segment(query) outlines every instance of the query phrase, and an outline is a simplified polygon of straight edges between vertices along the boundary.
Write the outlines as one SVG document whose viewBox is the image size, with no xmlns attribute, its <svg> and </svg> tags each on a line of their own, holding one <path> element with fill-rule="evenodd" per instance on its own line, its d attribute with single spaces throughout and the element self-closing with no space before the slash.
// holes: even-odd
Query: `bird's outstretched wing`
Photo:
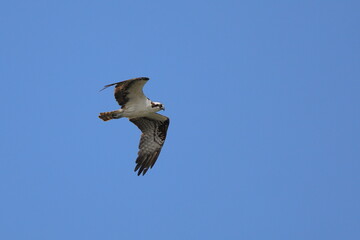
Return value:
<svg viewBox="0 0 360 240">
<path fill-rule="evenodd" d="M 153 113 L 146 117 L 134 118 L 128 119 L 132 122 L 142 131 L 141 139 L 140 139 L 138 156 L 136 160 L 136 166 L 134 170 L 135 172 L 138 171 L 138 175 L 142 174 L 144 175 L 149 169 L 153 167 L 161 151 L 163 145 L 165 141 L 168 127 L 170 122 L 168 117 L 155 113 Z"/>
<path fill-rule="evenodd" d="M 115 88 L 114 94 L 115 98 L 120 106 L 124 107 L 129 101 L 134 102 L 142 101 L 146 100 L 146 97 L 143 92 L 143 87 L 145 83 L 150 79 L 146 77 L 142 77 L 138 78 L 130 79 L 128 80 L 111 84 L 104 86 L 104 87 L 101 91 L 111 86 L 116 85 Z"/>
</svg>

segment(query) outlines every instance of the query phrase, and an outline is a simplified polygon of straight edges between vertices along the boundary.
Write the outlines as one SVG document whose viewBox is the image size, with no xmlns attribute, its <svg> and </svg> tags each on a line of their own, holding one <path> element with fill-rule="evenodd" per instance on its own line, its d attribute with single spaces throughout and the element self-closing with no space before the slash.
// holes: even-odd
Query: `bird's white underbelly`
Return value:
<svg viewBox="0 0 360 240">
<path fill-rule="evenodd" d="M 126 107 L 122 109 L 122 116 L 125 117 L 130 118 L 139 117 L 143 117 L 149 114 L 152 111 L 148 111 L 151 109 L 148 109 L 146 105 L 140 104 L 136 104 L 138 105 L 131 105 Z"/>
<path fill-rule="evenodd" d="M 134 111 L 128 110 L 124 110 L 122 114 L 122 116 L 129 118 L 139 117 L 143 117 L 149 114 L 149 111 L 142 110 L 138 111 L 140 110 Z"/>
</svg>

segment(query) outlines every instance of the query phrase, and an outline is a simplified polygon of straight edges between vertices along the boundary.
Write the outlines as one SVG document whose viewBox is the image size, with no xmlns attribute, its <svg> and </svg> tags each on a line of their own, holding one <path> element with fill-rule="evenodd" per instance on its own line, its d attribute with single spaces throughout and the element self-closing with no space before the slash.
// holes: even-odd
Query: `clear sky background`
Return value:
<svg viewBox="0 0 360 240">
<path fill-rule="evenodd" d="M 162 1 L 0 1 L 1 148 L 0 173 L 0 239 L 8 240 L 121 239 L 255 239 L 307 239 L 360 239 L 360 23 L 360 1 Z M 126 119 L 103 122 L 97 117 L 99 112 L 114 110 L 119 108 L 113 97 L 113 88 L 98 92 L 104 85 L 140 76 L 151 77 L 144 90 L 150 99 L 164 103 L 166 107 L 164 114 L 171 119 L 167 140 L 156 164 L 145 176 L 138 177 L 134 172 L 140 131 Z"/>
</svg>

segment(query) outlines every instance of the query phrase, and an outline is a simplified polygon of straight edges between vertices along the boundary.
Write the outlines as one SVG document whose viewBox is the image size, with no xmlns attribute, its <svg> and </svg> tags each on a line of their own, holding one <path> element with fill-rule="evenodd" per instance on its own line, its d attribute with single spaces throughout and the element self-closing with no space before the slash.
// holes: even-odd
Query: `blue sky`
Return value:
<svg viewBox="0 0 360 240">
<path fill-rule="evenodd" d="M 1 88 L 0 239 L 90 239 L 287 239 L 360 239 L 360 233 L 360 124 L 360 36 L 359 31 L 360 5 L 357 1 L 77 1 L 1 1 L 0 6 L 0 66 Z M 140 133 L 137 128 L 125 119 L 103 122 L 97 118 L 99 112 L 118 109 L 111 89 L 99 92 L 104 85 L 140 76 L 151 77 L 144 90 L 150 99 L 164 103 L 171 122 L 166 143 L 156 165 L 142 178 L 133 173 Z"/>
</svg>

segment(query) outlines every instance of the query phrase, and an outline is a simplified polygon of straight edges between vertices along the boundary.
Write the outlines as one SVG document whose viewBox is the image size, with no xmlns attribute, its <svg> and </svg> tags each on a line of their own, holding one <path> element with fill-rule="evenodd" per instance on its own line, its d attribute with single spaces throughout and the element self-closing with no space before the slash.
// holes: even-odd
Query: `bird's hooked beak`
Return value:
<svg viewBox="0 0 360 240">
<path fill-rule="evenodd" d="M 162 105 L 161 110 L 164 110 L 165 112 L 165 107 L 166 106 Z"/>
</svg>

